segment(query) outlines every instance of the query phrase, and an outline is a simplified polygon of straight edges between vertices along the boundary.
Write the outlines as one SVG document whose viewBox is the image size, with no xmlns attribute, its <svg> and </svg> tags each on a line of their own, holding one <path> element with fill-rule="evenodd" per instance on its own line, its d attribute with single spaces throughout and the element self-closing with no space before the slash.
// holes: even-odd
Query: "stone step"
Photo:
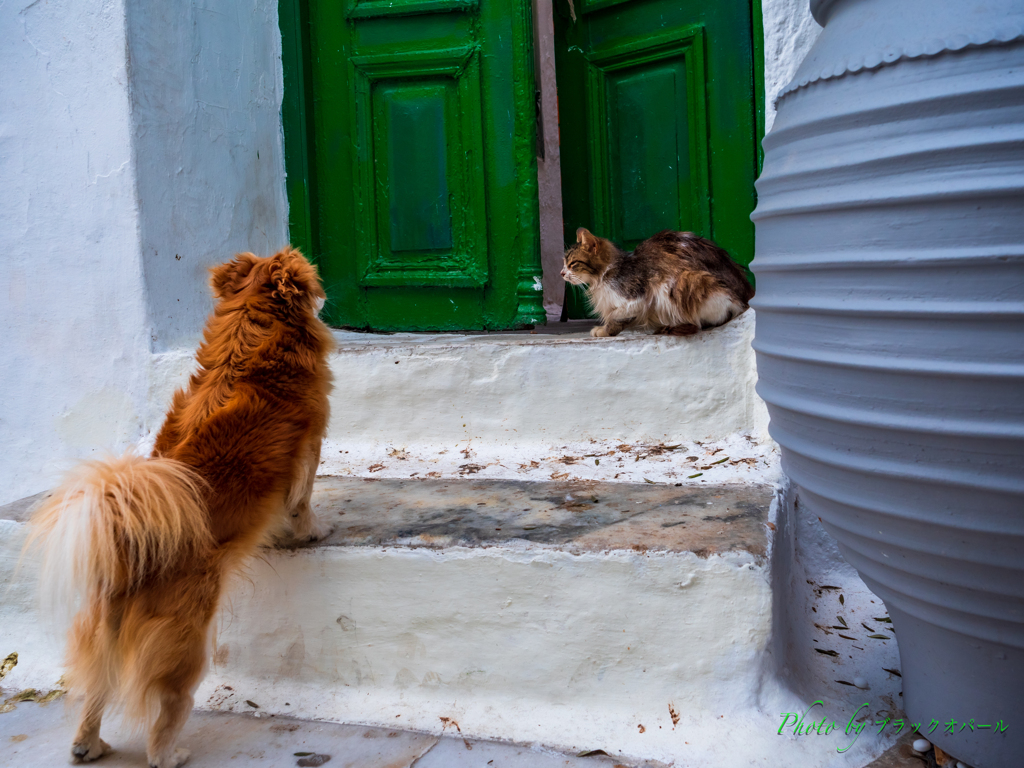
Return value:
<svg viewBox="0 0 1024 768">
<path fill-rule="evenodd" d="M 546 745 L 571 751 L 599 748 L 613 754 L 667 761 L 701 741 L 700 724 L 734 712 L 736 699 L 748 700 L 760 684 L 770 626 L 770 590 L 766 576 L 766 521 L 773 489 L 735 485 L 695 488 L 656 484 L 533 482 L 493 480 L 392 480 L 320 478 L 313 505 L 336 529 L 318 545 L 270 553 L 239 586 L 217 638 L 214 669 L 200 691 L 204 705 L 237 709 L 245 699 L 273 701 L 272 710 L 331 720 L 430 729 L 444 716 L 460 723 L 464 735 Z"/>
<path fill-rule="evenodd" d="M 440 451 L 456 452 L 470 446 L 478 456 L 510 461 L 564 445 L 598 442 L 675 444 L 724 440 L 739 433 L 767 445 L 767 411 L 754 390 L 757 379 L 753 349 L 754 313 L 750 310 L 726 325 L 686 338 L 628 331 L 615 338 L 592 338 L 585 329 L 563 333 L 377 334 L 335 331 L 337 350 L 330 358 L 336 381 L 322 474 L 339 474 L 378 463 L 396 448 L 411 457 L 437 457 Z M 174 389 L 185 383 L 194 363 L 191 349 L 155 355 L 151 371 L 153 411 L 145 418 L 151 429 L 158 429 Z"/>
<path fill-rule="evenodd" d="M 766 520 L 774 489 L 770 486 L 729 484 L 685 487 L 681 484 L 544 482 L 481 479 L 433 480 L 321 477 L 316 482 L 312 506 L 333 529 L 329 536 L 304 548 L 367 547 L 448 550 L 455 548 L 529 547 L 580 554 L 625 551 L 680 554 L 688 552 L 705 559 L 712 554 L 743 553 L 743 560 L 763 564 L 766 548 Z"/>
<path fill-rule="evenodd" d="M 768 525 L 774 488 L 761 484 L 622 483 L 467 479 L 433 480 L 322 477 L 317 480 L 313 505 L 335 529 L 325 540 L 309 546 L 265 550 L 231 588 L 217 626 L 210 671 L 197 692 L 197 707 L 216 711 L 247 712 L 254 701 L 265 714 L 435 733 L 440 723 L 457 722 L 464 738 L 542 745 L 571 754 L 599 749 L 626 761 L 653 761 L 711 768 L 739 765 L 847 766 L 877 747 L 867 736 L 845 754 L 837 755 L 835 740 L 779 737 L 779 713 L 802 706 L 774 676 Z M 0 522 L 0 571 L 9 590 L 0 627 L 1 649 L 18 650 L 20 662 L 3 683 L 16 688 L 51 688 L 60 675 L 60 642 L 35 611 L 32 561 L 14 579 L 12 571 L 24 536 L 24 523 L 10 519 Z"/>
</svg>

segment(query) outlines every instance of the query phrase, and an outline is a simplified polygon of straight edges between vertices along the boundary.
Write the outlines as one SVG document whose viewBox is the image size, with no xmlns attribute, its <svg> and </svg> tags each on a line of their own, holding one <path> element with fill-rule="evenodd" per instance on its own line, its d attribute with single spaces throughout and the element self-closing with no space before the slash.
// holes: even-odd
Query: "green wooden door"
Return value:
<svg viewBox="0 0 1024 768">
<path fill-rule="evenodd" d="M 333 325 L 389 330 L 449 330 L 517 327 L 544 321 L 540 286 L 530 0 L 281 0 L 286 77 L 286 137 L 292 240 L 318 260 L 328 293 L 327 317 Z"/>
<path fill-rule="evenodd" d="M 562 201 L 566 236 L 575 240 L 575 230 L 582 226 L 629 249 L 662 229 L 689 230 L 715 240 L 744 266 L 753 259 L 754 231 L 749 216 L 755 205 L 754 181 L 757 173 L 758 106 L 755 72 L 755 28 L 750 0 L 570 0 L 555 0 L 556 61 L 561 135 Z M 576 288 L 569 295 L 569 317 L 587 316 L 582 295 Z"/>
</svg>

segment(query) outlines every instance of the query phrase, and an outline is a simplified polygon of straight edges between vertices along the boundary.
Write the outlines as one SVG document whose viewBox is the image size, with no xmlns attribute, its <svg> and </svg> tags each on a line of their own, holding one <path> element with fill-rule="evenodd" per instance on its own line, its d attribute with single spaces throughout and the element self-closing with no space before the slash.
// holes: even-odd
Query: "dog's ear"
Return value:
<svg viewBox="0 0 1024 768">
<path fill-rule="evenodd" d="M 293 303 L 301 296 L 307 296 L 321 293 L 317 271 L 296 249 L 286 248 L 269 259 L 267 280 L 273 284 L 273 297 L 287 303 Z"/>
<path fill-rule="evenodd" d="M 226 299 L 235 295 L 245 284 L 254 266 L 260 259 L 252 253 L 240 253 L 232 260 L 211 269 L 210 285 L 216 299 Z"/>
</svg>

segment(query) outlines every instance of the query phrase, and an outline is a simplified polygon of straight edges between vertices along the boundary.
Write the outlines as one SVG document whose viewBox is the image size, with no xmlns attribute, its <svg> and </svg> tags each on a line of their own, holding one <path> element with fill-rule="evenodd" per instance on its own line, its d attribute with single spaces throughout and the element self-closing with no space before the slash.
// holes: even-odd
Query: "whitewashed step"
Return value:
<svg viewBox="0 0 1024 768">
<path fill-rule="evenodd" d="M 774 489 L 765 485 L 710 485 L 347 478 L 318 478 L 313 503 L 336 529 L 315 546 L 265 551 L 231 589 L 218 626 L 210 672 L 197 693 L 197 707 L 246 713 L 252 700 L 267 714 L 435 733 L 441 724 L 456 722 L 465 738 L 536 744 L 570 754 L 601 749 L 623 762 L 649 761 L 706 768 L 746 765 L 839 766 L 864 757 L 876 746 L 866 737 L 852 751 L 837 755 L 834 740 L 779 737 L 779 713 L 800 704 L 774 677 L 767 520 Z M 35 612 L 32 562 L 12 582 L 12 570 L 24 536 L 24 505 L 2 509 L 0 571 L 9 590 L 0 627 L 0 652 L 19 651 L 21 661 L 2 684 L 14 688 L 51 688 L 60 675 L 60 645 Z"/>
<path fill-rule="evenodd" d="M 591 338 L 586 329 L 552 333 L 578 324 L 552 324 L 542 333 L 414 334 L 373 334 L 336 331 L 337 350 L 330 359 L 336 385 L 331 398 L 332 413 L 322 474 L 339 474 L 353 466 L 367 466 L 397 447 L 415 458 L 470 446 L 480 456 L 506 460 L 540 453 L 563 444 L 596 441 L 670 444 L 717 441 L 742 433 L 768 444 L 766 408 L 754 390 L 757 378 L 752 344 L 755 322 L 752 309 L 726 325 L 685 338 L 627 331 L 616 338 Z M 175 388 L 185 383 L 194 363 L 192 349 L 154 355 L 151 374 L 153 410 L 146 421 L 157 429 Z"/>
</svg>

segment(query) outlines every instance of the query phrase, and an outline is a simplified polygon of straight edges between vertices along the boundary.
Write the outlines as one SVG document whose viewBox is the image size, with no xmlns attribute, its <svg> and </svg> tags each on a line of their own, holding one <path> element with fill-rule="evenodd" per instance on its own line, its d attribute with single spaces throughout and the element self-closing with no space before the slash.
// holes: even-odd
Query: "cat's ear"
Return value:
<svg viewBox="0 0 1024 768">
<path fill-rule="evenodd" d="M 584 250 L 592 252 L 596 251 L 597 243 L 597 238 L 585 228 L 581 227 L 577 231 L 577 242 Z"/>
</svg>

